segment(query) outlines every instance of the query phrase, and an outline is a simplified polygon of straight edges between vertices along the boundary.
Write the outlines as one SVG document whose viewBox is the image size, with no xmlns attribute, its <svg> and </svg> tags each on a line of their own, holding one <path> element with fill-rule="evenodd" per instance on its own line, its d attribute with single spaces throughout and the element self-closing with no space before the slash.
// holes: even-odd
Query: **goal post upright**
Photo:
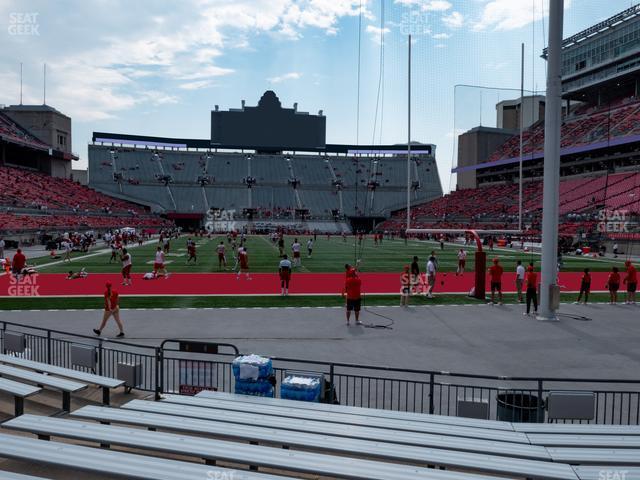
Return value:
<svg viewBox="0 0 640 480">
<path fill-rule="evenodd" d="M 559 201 L 561 108 L 562 104 L 561 64 L 564 0 L 550 0 L 549 21 L 549 30 L 546 103 L 545 116 L 543 203 L 542 236 L 542 259 L 540 297 L 540 310 L 537 319 L 545 321 L 558 321 L 556 313 L 558 308 L 557 261 L 559 218 Z"/>
<path fill-rule="evenodd" d="M 522 230 L 486 230 L 464 229 L 449 229 L 427 228 L 409 228 L 404 232 L 407 237 L 413 234 L 417 235 L 426 234 L 458 234 L 471 235 L 475 240 L 477 249 L 475 253 L 475 267 L 474 298 L 481 300 L 485 300 L 486 296 L 486 268 L 487 262 L 486 253 L 482 247 L 482 241 L 478 233 L 489 234 L 522 234 Z"/>
</svg>

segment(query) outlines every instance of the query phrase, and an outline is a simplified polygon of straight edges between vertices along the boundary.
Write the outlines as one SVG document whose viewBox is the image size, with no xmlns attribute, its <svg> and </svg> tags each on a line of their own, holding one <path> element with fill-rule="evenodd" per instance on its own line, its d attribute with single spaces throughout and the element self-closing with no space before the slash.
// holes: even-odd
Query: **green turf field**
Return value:
<svg viewBox="0 0 640 480">
<path fill-rule="evenodd" d="M 375 246 L 371 238 L 365 238 L 361 247 L 350 236 L 345 243 L 340 237 L 332 236 L 330 240 L 319 235 L 315 243 L 312 259 L 306 257 L 306 243 L 309 237 L 299 237 L 303 252 L 301 272 L 342 272 L 345 263 L 353 263 L 357 257 L 361 259 L 360 269 L 364 272 L 399 272 L 405 264 L 410 263 L 413 256 L 418 255 L 422 270 L 431 251 L 436 250 L 440 271 L 455 271 L 457 264 L 457 253 L 459 246 L 446 243 L 443 251 L 437 242 L 409 241 L 406 245 L 402 239 L 384 240 L 382 245 Z M 229 268 L 233 266 L 233 258 L 226 237 L 218 236 L 211 239 L 198 238 L 198 264 L 186 265 L 186 236 L 172 242 L 167 267 L 170 272 L 219 272 L 215 249 L 220 240 L 225 240 Z M 109 263 L 110 252 L 99 255 L 74 253 L 72 263 L 62 263 L 47 258 L 35 259 L 30 262 L 42 267 L 42 273 L 59 273 L 78 270 L 83 267 L 90 273 L 119 272 L 120 262 Z M 251 272 L 275 272 L 279 261 L 277 247 L 273 245 L 267 236 L 250 236 L 247 242 Z M 588 266 L 593 271 L 608 271 L 614 265 L 623 268 L 624 259 L 596 259 L 564 255 L 564 271 L 580 271 Z M 539 269 L 541 256 L 509 249 L 497 249 L 488 253 L 488 258 L 499 257 L 506 271 L 514 271 L 518 258 L 526 264 L 532 260 Z M 133 258 L 133 272 L 140 273 L 151 271 L 157 243 L 153 242 L 140 247 L 129 248 Z M 468 254 L 467 271 L 473 270 L 473 255 L 475 247 L 466 247 Z M 291 256 L 290 246 L 295 237 L 285 237 L 286 252 Z"/>
</svg>

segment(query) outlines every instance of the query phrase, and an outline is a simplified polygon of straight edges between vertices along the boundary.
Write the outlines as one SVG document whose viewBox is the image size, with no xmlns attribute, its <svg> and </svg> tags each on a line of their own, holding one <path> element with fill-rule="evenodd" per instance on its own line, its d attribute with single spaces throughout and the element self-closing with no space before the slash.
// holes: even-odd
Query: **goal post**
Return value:
<svg viewBox="0 0 640 480">
<path fill-rule="evenodd" d="M 474 299 L 485 300 L 486 296 L 486 280 L 487 258 L 486 253 L 482 247 L 482 242 L 479 233 L 488 234 L 515 234 L 519 235 L 524 232 L 521 230 L 487 230 L 465 229 L 448 229 L 426 228 L 409 228 L 404 231 L 406 236 L 412 235 L 435 234 L 460 234 L 469 235 L 475 240 L 477 248 L 474 256 L 475 264 Z"/>
</svg>

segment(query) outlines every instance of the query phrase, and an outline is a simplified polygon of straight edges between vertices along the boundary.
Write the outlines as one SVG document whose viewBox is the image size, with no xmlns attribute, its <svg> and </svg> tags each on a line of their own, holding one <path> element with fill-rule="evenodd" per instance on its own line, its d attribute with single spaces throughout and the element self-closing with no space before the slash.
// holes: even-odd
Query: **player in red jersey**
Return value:
<svg viewBox="0 0 640 480">
<path fill-rule="evenodd" d="M 352 268 L 347 271 L 345 284 L 342 296 L 346 298 L 346 323 L 348 327 L 350 323 L 351 310 L 355 312 L 356 325 L 363 325 L 359 318 L 361 307 L 361 281 L 357 274 L 356 270 Z"/>
<path fill-rule="evenodd" d="M 525 315 L 530 315 L 530 310 L 531 304 L 533 301 L 534 310 L 534 314 L 537 314 L 538 303 L 537 298 L 537 275 L 535 271 L 532 263 L 530 263 L 527 273 L 526 278 L 526 304 L 527 306 Z"/>
<path fill-rule="evenodd" d="M 585 268 L 581 279 L 581 283 L 579 295 L 577 299 L 574 303 L 579 304 L 584 293 L 584 304 L 587 304 L 591 286 L 591 276 L 588 268 Z"/>
<path fill-rule="evenodd" d="M 625 303 L 628 304 L 635 304 L 635 293 L 637 289 L 637 271 L 629 259 L 625 263 L 626 271 L 626 275 L 624 281 L 627 287 L 627 297 Z"/>
<path fill-rule="evenodd" d="M 503 267 L 499 263 L 499 259 L 494 257 L 493 261 L 493 265 L 489 269 L 490 278 L 491 294 L 491 305 L 495 304 L 495 293 L 497 290 L 498 294 L 499 304 L 502 305 L 503 296 L 502 295 L 501 280 L 503 272 Z"/>
<path fill-rule="evenodd" d="M 617 304 L 617 293 L 619 289 L 620 285 L 620 279 L 619 269 L 616 267 L 612 267 L 612 272 L 608 275 L 607 283 L 605 287 L 609 290 L 610 296 L 610 304 Z"/>
</svg>

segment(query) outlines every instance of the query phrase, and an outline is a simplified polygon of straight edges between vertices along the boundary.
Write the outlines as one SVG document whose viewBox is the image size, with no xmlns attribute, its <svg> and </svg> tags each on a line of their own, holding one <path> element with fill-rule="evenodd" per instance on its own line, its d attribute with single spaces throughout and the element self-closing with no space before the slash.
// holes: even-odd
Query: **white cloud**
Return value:
<svg viewBox="0 0 640 480">
<path fill-rule="evenodd" d="M 267 82 L 276 84 L 279 83 L 289 80 L 297 80 L 301 78 L 302 76 L 303 75 L 297 72 L 290 72 L 279 76 L 276 76 L 268 78 L 267 77 Z"/>
<path fill-rule="evenodd" d="M 435 39 L 447 39 L 451 37 L 451 35 L 446 33 L 438 33 L 431 36 Z"/>
<path fill-rule="evenodd" d="M 196 80 L 198 81 L 188 82 L 179 85 L 179 88 L 185 90 L 197 90 L 210 87 L 211 86 L 213 86 L 213 82 L 212 82 L 208 80 Z"/>
<path fill-rule="evenodd" d="M 443 16 L 442 20 L 445 25 L 450 28 L 454 29 L 462 27 L 464 23 L 464 17 L 459 11 L 454 11 L 450 14 Z"/>
<path fill-rule="evenodd" d="M 548 16 L 549 10 L 548 2 L 543 2 L 543 9 L 536 3 L 532 4 L 531 0 L 490 0 L 484 7 L 480 19 L 473 24 L 473 29 L 477 31 L 490 30 L 510 30 L 524 27 L 534 21 L 537 21 L 544 17 Z M 565 8 L 569 8 L 572 0 L 565 0 Z"/>
<path fill-rule="evenodd" d="M 445 0 L 395 0 L 394 3 L 412 7 L 416 6 L 420 7 L 423 11 L 445 11 L 450 9 L 453 5 L 449 1 Z"/>
<path fill-rule="evenodd" d="M 386 27 L 382 28 L 372 25 L 367 25 L 365 31 L 370 34 L 373 42 L 377 44 L 381 44 L 381 35 L 384 36 L 392 31 Z"/>
<path fill-rule="evenodd" d="M 173 5 L 169 16 L 163 6 L 151 0 L 114 0 L 89 3 L 75 0 L 70 2 L 73 8 L 62 10 L 46 2 L 38 5 L 43 42 L 36 42 L 29 38 L 11 37 L 3 45 L 3 63 L 17 65 L 24 57 L 34 64 L 46 61 L 50 68 L 48 100 L 79 122 L 113 118 L 121 112 L 143 104 L 159 105 L 178 101 L 175 92 L 183 90 L 197 90 L 211 85 L 214 78 L 235 73 L 225 62 L 225 54 L 237 48 L 250 48 L 255 36 L 262 34 L 280 35 L 284 38 L 299 38 L 306 29 L 318 30 L 330 35 L 337 33 L 340 18 L 359 15 L 361 2 L 363 16 L 371 18 L 368 7 L 371 0 L 247 0 L 185 0 Z M 23 0 L 5 0 L 0 10 L 21 11 Z M 4 90 L 17 90 L 13 82 L 1 82 Z M 35 80 L 32 85 L 25 85 L 25 91 L 40 91 Z"/>
</svg>

